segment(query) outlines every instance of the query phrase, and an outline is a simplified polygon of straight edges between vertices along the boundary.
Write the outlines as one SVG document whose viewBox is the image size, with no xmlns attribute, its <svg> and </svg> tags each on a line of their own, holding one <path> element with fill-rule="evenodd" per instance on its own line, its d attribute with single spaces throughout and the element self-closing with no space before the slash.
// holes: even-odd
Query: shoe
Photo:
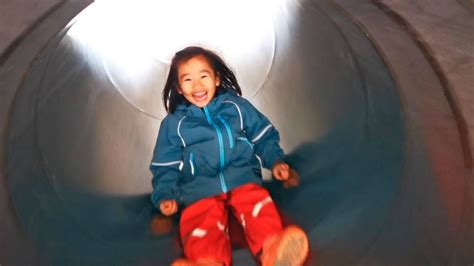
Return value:
<svg viewBox="0 0 474 266">
<path fill-rule="evenodd" d="M 303 230 L 296 226 L 287 226 L 282 232 L 266 241 L 263 246 L 261 258 L 262 266 L 302 266 L 307 257 L 309 249 L 309 244 L 307 236 Z"/>
<path fill-rule="evenodd" d="M 217 260 L 208 258 L 203 258 L 196 260 L 198 261 L 193 261 L 183 258 L 181 258 L 176 260 L 170 265 L 173 266 L 224 266 L 224 263 L 221 262 Z"/>
</svg>

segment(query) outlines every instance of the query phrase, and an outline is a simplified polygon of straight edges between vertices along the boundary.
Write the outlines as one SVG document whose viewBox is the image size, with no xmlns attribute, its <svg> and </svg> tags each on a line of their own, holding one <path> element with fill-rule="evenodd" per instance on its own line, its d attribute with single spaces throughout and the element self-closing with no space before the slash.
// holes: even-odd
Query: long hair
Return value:
<svg viewBox="0 0 474 266">
<path fill-rule="evenodd" d="M 195 46 L 191 46 L 179 51 L 173 57 L 166 83 L 163 90 L 163 103 L 165 108 L 168 113 L 174 113 L 177 106 L 179 104 L 187 101 L 184 96 L 178 93 L 179 84 L 178 77 L 178 66 L 183 63 L 196 56 L 204 56 L 216 74 L 220 79 L 220 85 L 216 88 L 216 92 L 222 88 L 231 89 L 237 92 L 238 95 L 242 95 L 241 89 L 233 72 L 222 59 L 222 58 L 213 52 L 204 48 Z"/>
</svg>

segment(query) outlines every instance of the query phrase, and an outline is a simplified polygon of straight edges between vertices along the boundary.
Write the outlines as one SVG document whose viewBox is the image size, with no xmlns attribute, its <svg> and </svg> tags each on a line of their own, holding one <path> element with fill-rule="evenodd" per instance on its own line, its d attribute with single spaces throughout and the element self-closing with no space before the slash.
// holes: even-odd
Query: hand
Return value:
<svg viewBox="0 0 474 266">
<path fill-rule="evenodd" d="M 288 179 L 290 175 L 289 170 L 290 172 L 290 168 L 289 165 L 283 162 L 279 162 L 275 163 L 272 169 L 272 173 L 276 180 L 284 181 Z"/>
<path fill-rule="evenodd" d="M 160 211 L 166 216 L 170 216 L 176 213 L 178 209 L 178 206 L 176 201 L 174 200 L 165 200 L 161 202 L 160 203 L 159 208 L 160 206 Z"/>
</svg>

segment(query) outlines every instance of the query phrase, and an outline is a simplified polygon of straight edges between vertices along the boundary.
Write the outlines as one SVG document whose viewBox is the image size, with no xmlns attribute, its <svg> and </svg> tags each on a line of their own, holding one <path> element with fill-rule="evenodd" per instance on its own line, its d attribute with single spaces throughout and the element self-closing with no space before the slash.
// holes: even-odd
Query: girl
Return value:
<svg viewBox="0 0 474 266">
<path fill-rule="evenodd" d="M 200 47 L 188 47 L 176 53 L 173 59 L 163 93 L 163 102 L 168 114 L 162 121 L 150 168 L 153 174 L 152 184 L 153 190 L 151 198 L 153 203 L 164 215 L 169 216 L 177 212 L 180 206 L 184 206 L 180 221 L 180 235 L 186 259 L 176 260 L 173 265 L 231 265 L 231 249 L 227 227 L 229 209 L 239 221 L 244 229 L 246 239 L 253 255 L 264 265 L 301 265 L 306 258 L 308 251 L 308 242 L 306 234 L 298 227 L 294 226 L 283 227 L 281 219 L 268 191 L 261 186 L 261 166 L 271 169 L 274 177 L 290 185 L 296 181 L 294 172 L 284 161 L 284 154 L 279 145 L 279 135 L 268 119 L 241 96 L 241 90 L 234 74 L 218 55 Z"/>
</svg>

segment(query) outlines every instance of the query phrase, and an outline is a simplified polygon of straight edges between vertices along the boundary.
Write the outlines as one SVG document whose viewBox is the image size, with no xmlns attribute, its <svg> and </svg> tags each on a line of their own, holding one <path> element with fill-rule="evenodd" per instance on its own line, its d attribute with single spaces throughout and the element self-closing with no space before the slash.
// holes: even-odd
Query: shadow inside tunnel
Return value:
<svg viewBox="0 0 474 266">
<path fill-rule="evenodd" d="M 301 181 L 298 187 L 288 189 L 284 188 L 280 182 L 269 182 L 264 185 L 269 189 L 274 200 L 281 210 L 286 223 L 294 223 L 303 227 L 309 234 L 313 252 L 318 254 L 318 262 L 322 265 L 347 265 L 355 263 L 360 256 L 367 250 L 384 226 L 395 203 L 395 198 L 400 189 L 400 180 L 403 170 L 403 161 L 404 137 L 400 128 L 386 127 L 375 127 L 370 134 L 363 134 L 360 142 L 347 142 L 348 131 L 336 130 L 317 142 L 304 143 L 288 154 L 287 160 L 300 175 Z M 375 132 L 377 130 L 385 132 Z"/>
<path fill-rule="evenodd" d="M 287 160 L 300 175 L 301 181 L 299 186 L 288 189 L 284 188 L 280 182 L 272 181 L 264 183 L 279 208 L 286 224 L 298 224 L 309 234 L 312 258 L 308 265 L 314 265 L 316 253 L 318 264 L 323 265 L 330 261 L 334 266 L 353 261 L 368 247 L 384 224 L 400 186 L 399 177 L 401 173 L 402 155 L 401 135 L 384 136 L 379 138 L 367 138 L 355 145 L 344 144 L 337 133 L 332 132 L 326 138 L 316 142 L 304 143 L 288 154 Z M 46 260 L 53 265 L 67 264 L 80 265 L 85 262 L 96 265 L 106 262 L 116 265 L 141 265 L 168 264 L 182 255 L 178 234 L 179 214 L 165 219 L 151 204 L 148 194 L 136 196 L 114 196 L 94 195 L 77 190 L 67 202 L 76 209 L 49 206 L 40 213 L 43 217 L 35 219 L 44 224 L 35 226 L 36 237 L 43 254 L 49 254 Z M 234 224 L 230 229 L 236 232 L 230 234 L 234 244 L 234 265 L 250 265 L 255 262 L 246 248 L 238 227 Z M 341 251 L 347 252 L 341 257 Z"/>
</svg>

